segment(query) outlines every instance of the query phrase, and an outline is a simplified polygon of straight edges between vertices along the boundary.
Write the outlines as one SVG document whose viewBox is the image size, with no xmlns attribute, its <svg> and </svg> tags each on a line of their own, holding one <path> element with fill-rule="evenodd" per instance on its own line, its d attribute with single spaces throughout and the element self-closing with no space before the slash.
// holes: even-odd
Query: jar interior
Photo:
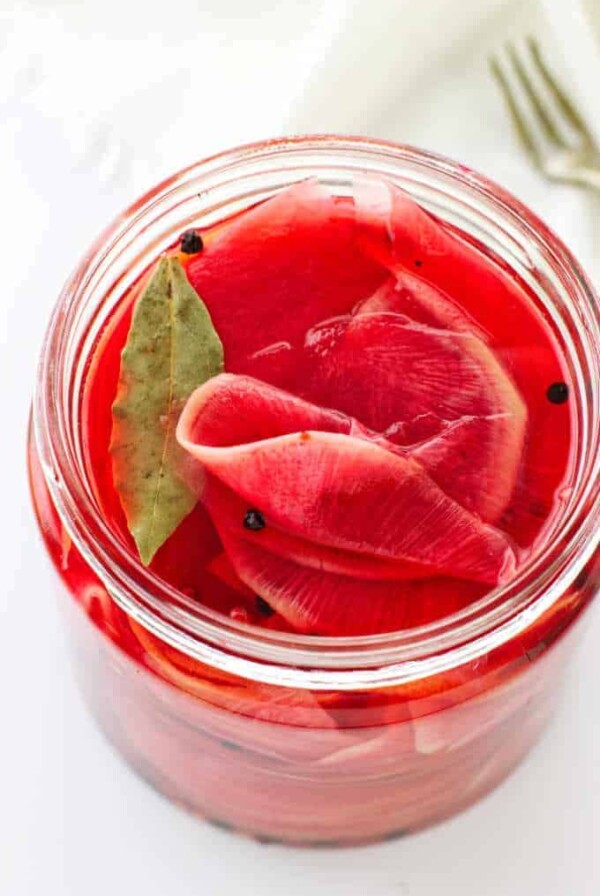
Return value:
<svg viewBox="0 0 600 896">
<path fill-rule="evenodd" d="M 568 364 L 570 377 L 575 387 L 574 441 L 578 447 L 571 476 L 572 485 L 548 536 L 557 535 L 589 495 L 591 466 L 598 439 L 597 341 L 599 324 L 588 304 L 573 299 L 590 291 L 582 276 L 557 249 L 557 242 L 532 216 L 494 186 L 444 160 L 392 146 L 347 144 L 332 146 L 317 140 L 268 145 L 226 155 L 183 172 L 142 198 L 98 240 L 67 287 L 45 354 L 55 352 L 54 406 L 66 454 L 74 465 L 71 473 L 90 506 L 74 526 L 72 520 L 64 520 L 78 544 L 89 515 L 96 516 L 96 530 L 107 543 L 115 538 L 103 525 L 82 442 L 81 402 L 91 358 L 119 302 L 160 253 L 171 247 L 183 230 L 193 227 L 208 228 L 234 216 L 296 182 L 315 177 L 341 196 L 346 195 L 354 178 L 379 176 L 403 188 L 423 207 L 477 243 L 525 283 L 549 321 Z M 141 612 L 136 598 L 143 589 L 146 607 L 156 616 L 159 629 L 167 622 L 178 647 L 191 644 L 188 635 L 174 634 L 180 626 L 211 633 L 211 640 L 222 648 L 245 627 L 171 592 L 149 572 L 131 560 L 108 585 L 113 596 L 132 616 Z M 386 655 L 401 656 L 403 644 L 409 653 L 418 644 L 416 656 L 422 656 L 424 636 L 432 653 L 461 627 L 480 634 L 536 598 L 537 573 L 547 559 L 536 557 L 515 582 L 424 632 L 396 633 Z M 342 641 L 270 633 L 266 658 L 276 655 L 280 646 L 314 649 L 332 648 L 334 655 L 357 663 L 356 640 L 371 648 L 390 639 L 382 635 Z M 122 548 L 112 543 L 107 565 L 115 568 L 115 558 L 122 558 Z M 97 551 L 86 546 L 82 552 L 98 566 Z M 365 664 L 378 666 L 383 655 L 379 655 Z M 560 566 L 555 575 L 565 575 Z"/>
</svg>

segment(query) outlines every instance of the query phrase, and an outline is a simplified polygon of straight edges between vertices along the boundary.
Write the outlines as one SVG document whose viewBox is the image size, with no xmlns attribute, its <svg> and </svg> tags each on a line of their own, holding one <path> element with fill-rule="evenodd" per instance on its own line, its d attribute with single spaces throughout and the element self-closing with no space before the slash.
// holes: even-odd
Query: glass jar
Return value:
<svg viewBox="0 0 600 896">
<path fill-rule="evenodd" d="M 106 230 L 81 262 L 59 298 L 43 347 L 29 449 L 32 494 L 42 534 L 61 582 L 76 674 L 86 701 L 105 734 L 143 777 L 174 801 L 209 821 L 265 839 L 298 844 L 350 844 L 403 834 L 454 814 L 497 785 L 534 744 L 554 708 L 581 612 L 589 604 L 600 576 L 597 548 L 600 512 L 598 483 L 600 322 L 593 289 L 571 254 L 535 216 L 496 185 L 458 164 L 412 148 L 368 140 L 324 136 L 280 140 L 243 147 L 189 167 L 146 194 Z M 310 637 L 254 628 L 218 614 L 175 591 L 141 565 L 105 523 L 96 500 L 82 444 L 81 397 L 91 355 L 114 308 L 138 275 L 189 226 L 210 226 L 302 179 L 316 176 L 343 194 L 353 176 L 366 173 L 383 176 L 407 190 L 419 203 L 479 243 L 525 281 L 550 320 L 570 365 L 577 445 L 572 482 L 548 542 L 512 582 L 455 615 L 417 629 L 390 634 L 351 638 Z"/>
</svg>

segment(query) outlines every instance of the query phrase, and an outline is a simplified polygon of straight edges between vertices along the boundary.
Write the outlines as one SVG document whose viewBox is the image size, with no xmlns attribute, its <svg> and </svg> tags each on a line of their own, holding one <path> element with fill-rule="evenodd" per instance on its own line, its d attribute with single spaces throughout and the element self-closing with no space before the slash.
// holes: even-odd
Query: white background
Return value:
<svg viewBox="0 0 600 896">
<path fill-rule="evenodd" d="M 202 825 L 173 808 L 133 775 L 96 732 L 72 684 L 48 567 L 32 519 L 25 481 L 24 438 L 35 363 L 48 312 L 68 271 L 96 232 L 139 192 L 176 167 L 212 151 L 252 139 L 293 131 L 342 130 L 400 139 L 453 155 L 504 183 L 551 223 L 597 277 L 600 273 L 600 202 L 570 188 L 550 187 L 532 171 L 517 146 L 487 69 L 486 54 L 506 37 L 534 28 L 553 55 L 556 46 L 537 13 L 526 1 L 490 0 L 170 0 L 166 3 L 0 0 L 0 384 L 2 416 L 0 435 L 0 891 L 3 896 L 143 894 L 233 896 L 246 893 L 327 896 L 596 896 L 600 891 L 600 700 L 600 617 L 591 613 L 560 712 L 545 740 L 504 786 L 476 807 L 445 825 L 403 841 L 349 851 L 298 851 L 257 845 Z M 577 49 L 563 45 L 569 67 L 578 69 Z"/>
</svg>

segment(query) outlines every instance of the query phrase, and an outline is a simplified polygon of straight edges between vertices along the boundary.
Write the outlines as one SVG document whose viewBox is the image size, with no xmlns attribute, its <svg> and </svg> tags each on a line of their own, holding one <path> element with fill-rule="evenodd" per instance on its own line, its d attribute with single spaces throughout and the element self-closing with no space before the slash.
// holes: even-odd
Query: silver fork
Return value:
<svg viewBox="0 0 600 896">
<path fill-rule="evenodd" d="M 525 51 L 520 53 L 514 45 L 508 44 L 504 59 L 497 55 L 490 58 L 491 69 L 500 86 L 520 140 L 537 168 L 550 180 L 591 187 L 600 191 L 600 147 L 581 115 L 548 68 L 534 39 L 529 37 L 525 42 Z"/>
</svg>

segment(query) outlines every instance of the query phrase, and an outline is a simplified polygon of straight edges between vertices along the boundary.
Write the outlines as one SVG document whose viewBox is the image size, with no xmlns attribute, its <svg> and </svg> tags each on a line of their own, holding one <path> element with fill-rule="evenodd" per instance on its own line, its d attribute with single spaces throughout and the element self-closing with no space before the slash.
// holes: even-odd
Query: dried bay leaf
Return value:
<svg viewBox="0 0 600 896">
<path fill-rule="evenodd" d="M 143 564 L 149 564 L 159 548 L 196 504 L 197 495 L 182 475 L 187 458 L 175 439 L 176 423 L 185 402 L 194 389 L 223 370 L 223 348 L 207 309 L 189 282 L 178 259 L 163 257 L 137 301 L 127 342 L 122 352 L 119 385 L 113 408 L 113 428 L 110 448 L 114 483 Z"/>
</svg>

